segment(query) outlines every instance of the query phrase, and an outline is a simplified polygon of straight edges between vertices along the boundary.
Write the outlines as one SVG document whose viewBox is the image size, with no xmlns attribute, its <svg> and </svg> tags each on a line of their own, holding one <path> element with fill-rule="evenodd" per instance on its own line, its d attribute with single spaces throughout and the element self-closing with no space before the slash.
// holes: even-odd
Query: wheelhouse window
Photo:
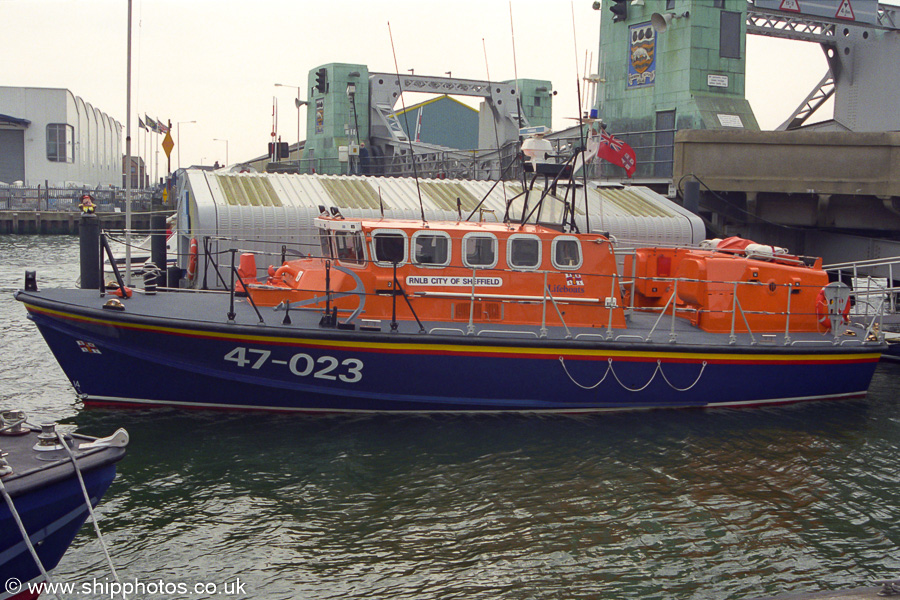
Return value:
<svg viewBox="0 0 900 600">
<path fill-rule="evenodd" d="M 582 256 L 579 242 L 577 238 L 566 236 L 559 236 L 553 240 L 551 254 L 552 252 L 552 262 L 555 268 L 568 270 L 580 268 L 582 262 Z"/>
<path fill-rule="evenodd" d="M 74 130 L 73 126 L 66 124 L 48 124 L 46 129 L 47 151 L 47 159 L 52 162 L 63 162 L 74 163 L 74 152 L 73 148 L 74 140 Z"/>
<path fill-rule="evenodd" d="M 321 247 L 321 257 L 327 259 L 333 258 L 333 254 L 331 242 L 331 235 L 329 231 L 325 230 L 321 230 L 319 235 L 319 239 Z"/>
<path fill-rule="evenodd" d="M 497 239 L 493 234 L 485 233 L 469 233 L 464 236 L 463 241 L 463 262 L 466 267 L 489 268 L 496 266 L 497 262 Z"/>
<path fill-rule="evenodd" d="M 334 234 L 334 247 L 336 254 L 336 258 L 343 263 L 362 266 L 365 261 L 364 241 L 361 232 L 336 231 Z"/>
<path fill-rule="evenodd" d="M 539 267 L 541 262 L 541 249 L 540 238 L 536 236 L 528 235 L 513 234 L 509 239 L 507 245 L 507 263 L 510 268 L 515 269 L 535 269 Z"/>
<path fill-rule="evenodd" d="M 415 263 L 425 266 L 445 266 L 449 264 L 450 260 L 450 236 L 444 232 L 418 232 L 413 235 L 413 259 Z"/>
<path fill-rule="evenodd" d="M 373 258 L 377 263 L 390 264 L 396 263 L 401 264 L 407 262 L 407 239 L 405 234 L 400 231 L 378 231 L 373 233 L 372 240 Z"/>
</svg>

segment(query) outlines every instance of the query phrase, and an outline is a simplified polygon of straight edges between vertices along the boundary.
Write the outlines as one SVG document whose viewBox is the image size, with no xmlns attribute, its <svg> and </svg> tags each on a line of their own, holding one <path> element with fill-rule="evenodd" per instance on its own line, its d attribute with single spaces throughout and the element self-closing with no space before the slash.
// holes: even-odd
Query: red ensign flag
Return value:
<svg viewBox="0 0 900 600">
<path fill-rule="evenodd" d="M 600 135 L 600 144 L 597 155 L 600 158 L 624 168 L 629 178 L 632 177 L 636 169 L 636 156 L 634 151 L 628 144 L 609 134 L 605 130 L 601 130 Z"/>
</svg>

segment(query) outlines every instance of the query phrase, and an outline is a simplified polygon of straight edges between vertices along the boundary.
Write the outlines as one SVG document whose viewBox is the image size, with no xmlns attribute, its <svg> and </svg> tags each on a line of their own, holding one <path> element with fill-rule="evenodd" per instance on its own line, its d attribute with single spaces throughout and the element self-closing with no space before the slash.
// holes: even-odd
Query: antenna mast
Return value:
<svg viewBox="0 0 900 600">
<path fill-rule="evenodd" d="M 407 138 L 410 152 L 410 156 L 420 207 L 421 218 L 424 224 L 425 220 L 426 222 L 422 197 L 417 175 L 415 155 L 411 138 L 407 133 Z M 399 70 L 390 22 L 388 21 L 389 36 L 391 41 L 392 51 L 394 61 L 398 87 L 400 88 L 400 97 L 404 115 L 404 119 L 406 122 L 406 111 L 402 82 L 399 74 Z M 407 128 L 408 130 L 408 121 Z"/>
</svg>

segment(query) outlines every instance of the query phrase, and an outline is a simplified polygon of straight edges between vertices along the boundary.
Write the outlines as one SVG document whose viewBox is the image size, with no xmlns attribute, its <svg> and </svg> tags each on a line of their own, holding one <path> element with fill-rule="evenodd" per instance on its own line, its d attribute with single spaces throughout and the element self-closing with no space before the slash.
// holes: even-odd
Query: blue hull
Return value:
<svg viewBox="0 0 900 600">
<path fill-rule="evenodd" d="M 32 542 L 45 569 L 50 570 L 57 565 L 88 516 L 88 512 L 79 482 L 74 474 L 67 479 L 26 493 L 13 499 L 14 503 Z M 25 583 L 39 576 L 40 572 L 29 551 L 6 503 L 2 502 L 0 506 L 0 581 L 7 581 L 13 578 Z M 112 464 L 83 472 L 83 477 L 93 506 L 97 504 L 114 479 L 116 467 Z"/>
<path fill-rule="evenodd" d="M 825 347 L 815 350 L 792 347 L 710 347 L 705 345 L 560 341 L 517 341 L 448 336 L 281 329 L 269 326 L 213 325 L 189 321 L 121 318 L 107 311 L 81 313 L 28 304 L 29 311 L 66 374 L 86 402 L 165 404 L 201 407 L 314 411 L 429 412 L 573 412 L 766 404 L 864 396 L 879 358 L 880 349 Z"/>
</svg>

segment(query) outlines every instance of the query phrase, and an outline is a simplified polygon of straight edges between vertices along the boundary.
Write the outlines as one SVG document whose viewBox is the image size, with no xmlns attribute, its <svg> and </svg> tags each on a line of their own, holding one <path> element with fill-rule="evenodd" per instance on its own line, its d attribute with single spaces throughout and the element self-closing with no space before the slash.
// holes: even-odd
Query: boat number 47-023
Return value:
<svg viewBox="0 0 900 600">
<path fill-rule="evenodd" d="M 350 358 L 340 361 L 334 357 L 325 355 L 315 358 L 305 353 L 296 353 L 287 360 L 270 359 L 271 351 L 267 350 L 242 347 L 237 347 L 224 356 L 224 360 L 233 362 L 240 367 L 249 367 L 255 370 L 260 369 L 268 362 L 274 365 L 285 365 L 293 375 L 301 377 L 312 376 L 319 379 L 332 380 L 338 380 L 348 383 L 356 383 L 362 379 L 363 362 L 355 358 Z"/>
</svg>

